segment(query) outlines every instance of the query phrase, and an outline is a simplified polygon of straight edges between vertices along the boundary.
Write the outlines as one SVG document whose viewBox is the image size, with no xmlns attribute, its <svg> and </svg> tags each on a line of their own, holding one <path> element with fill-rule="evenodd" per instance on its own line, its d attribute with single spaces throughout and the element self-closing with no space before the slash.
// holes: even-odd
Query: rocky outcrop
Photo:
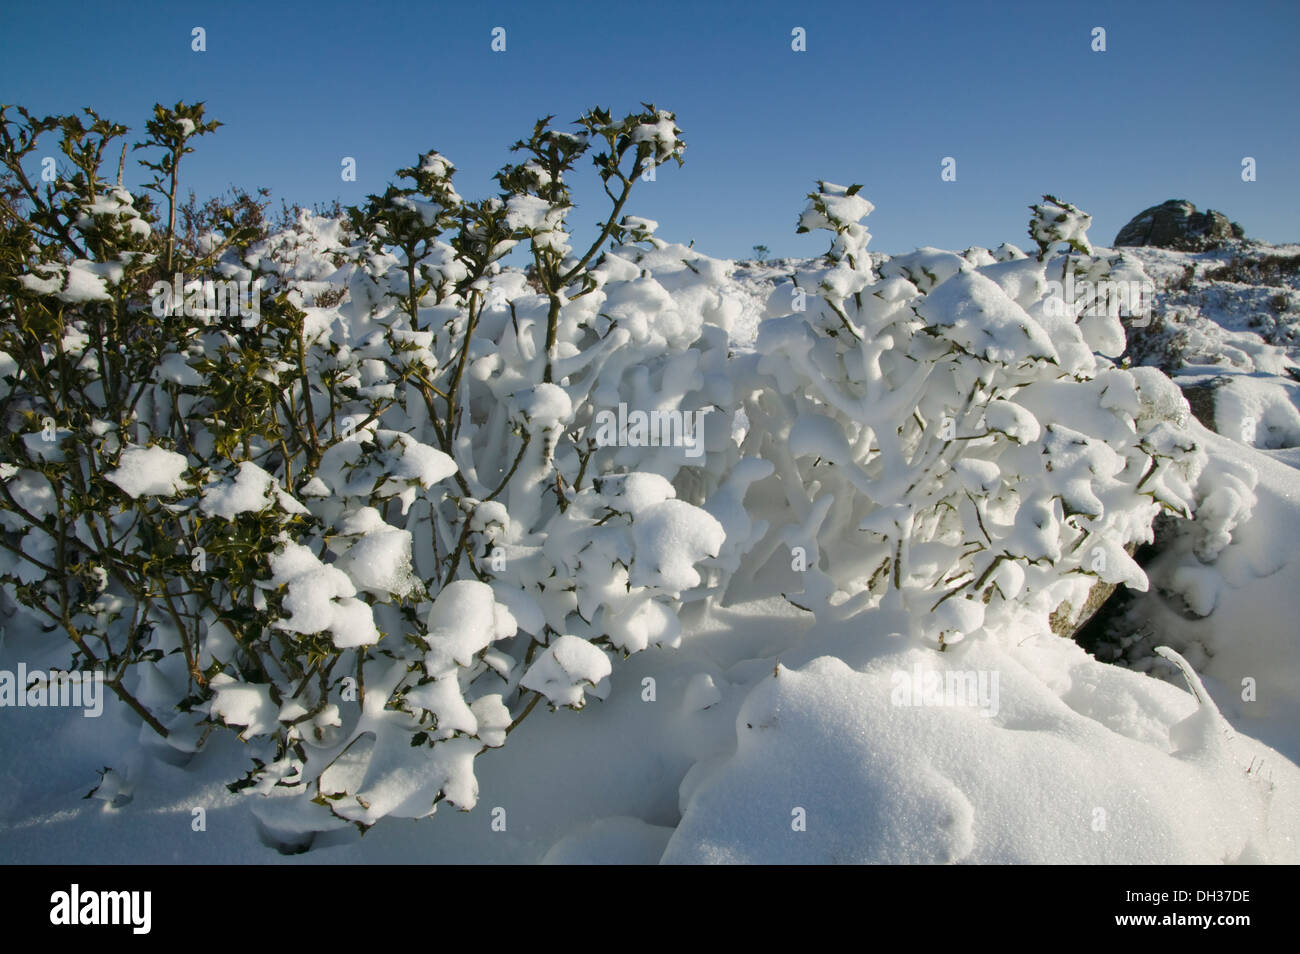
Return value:
<svg viewBox="0 0 1300 954">
<path fill-rule="evenodd" d="M 1192 384 L 1180 383 L 1180 389 L 1188 401 L 1193 416 L 1208 429 L 1216 432 L 1215 409 L 1215 390 L 1224 383 L 1224 379 L 1213 379 L 1207 382 L 1201 381 Z"/>
<path fill-rule="evenodd" d="M 1127 223 L 1116 236 L 1113 246 L 1150 246 L 1185 251 L 1202 251 L 1229 239 L 1240 239 L 1245 236 L 1241 226 L 1228 220 L 1222 213 L 1212 210 L 1197 212 L 1195 205 L 1186 200 L 1172 199 L 1160 205 L 1146 209 Z"/>
<path fill-rule="evenodd" d="M 1105 582 L 1099 579 L 1092 585 L 1082 607 L 1077 610 L 1068 602 L 1063 602 L 1050 614 L 1049 623 L 1052 632 L 1056 635 L 1076 639 L 1098 611 L 1116 591 L 1118 584 Z M 1131 557 L 1135 555 L 1137 548 L 1137 543 L 1127 543 L 1124 548 Z"/>
</svg>

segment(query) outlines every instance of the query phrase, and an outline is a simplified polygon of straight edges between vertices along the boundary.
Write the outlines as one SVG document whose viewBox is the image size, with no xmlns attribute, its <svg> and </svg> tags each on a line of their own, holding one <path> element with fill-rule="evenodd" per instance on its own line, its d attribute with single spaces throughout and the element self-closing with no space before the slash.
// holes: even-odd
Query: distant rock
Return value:
<svg viewBox="0 0 1300 954">
<path fill-rule="evenodd" d="M 1116 236 L 1113 246 L 1149 246 L 1186 251 L 1202 251 L 1228 239 L 1240 239 L 1245 236 L 1241 226 L 1228 220 L 1222 213 L 1212 210 L 1198 213 L 1194 204 L 1186 200 L 1172 199 L 1160 205 L 1146 209 L 1127 223 Z"/>
</svg>

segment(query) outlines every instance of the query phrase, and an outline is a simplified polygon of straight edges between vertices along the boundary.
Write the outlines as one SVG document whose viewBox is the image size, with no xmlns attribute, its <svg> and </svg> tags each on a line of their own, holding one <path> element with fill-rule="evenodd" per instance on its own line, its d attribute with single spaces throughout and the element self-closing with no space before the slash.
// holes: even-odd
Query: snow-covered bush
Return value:
<svg viewBox="0 0 1300 954">
<path fill-rule="evenodd" d="M 279 231 L 250 224 L 246 208 L 215 211 L 219 229 L 180 240 L 175 228 L 179 165 L 193 138 L 213 131 L 200 105 L 157 109 L 147 128 L 161 206 L 97 175 L 108 144 L 127 130 L 98 118 L 0 119 L 10 181 L 0 235 L 0 454 L 0 593 L 6 603 L 72 639 L 76 666 L 105 668 L 107 685 L 173 747 L 192 752 L 218 727 L 232 727 L 251 747 L 252 769 L 231 787 L 257 794 L 258 815 L 285 836 L 476 804 L 475 756 L 505 739 L 538 704 L 576 708 L 608 692 L 615 658 L 681 641 L 681 606 L 742 587 L 780 586 L 794 603 L 835 620 L 882 601 L 923 618 L 941 648 L 996 620 L 1013 603 L 1042 615 L 1082 606 L 1096 580 L 1146 586 L 1128 551 L 1162 509 L 1189 515 L 1202 458 L 1184 428 L 1186 402 L 1159 371 L 1121 369 L 1123 301 L 1062 301 L 1061 288 L 1145 277 L 1127 260 L 1092 257 L 1083 212 L 1047 196 L 1030 226 L 1040 252 L 922 249 L 872 270 L 860 190 L 821 183 L 798 226 L 834 233 L 830 255 L 775 290 L 753 353 L 733 353 L 727 332 L 740 313 L 725 263 L 655 237 L 656 222 L 623 212 L 635 183 L 685 149 L 671 113 L 649 106 L 620 120 L 594 109 L 564 132 L 540 120 L 486 200 L 461 198 L 449 159 L 432 150 L 344 218 L 304 214 Z M 568 174 L 590 153 L 611 208 L 589 243 L 570 234 Z M 40 135 L 58 130 L 73 168 L 39 191 L 22 168 Z M 531 261 L 526 273 L 501 264 L 513 248 Z"/>
<path fill-rule="evenodd" d="M 1054 299 L 1047 276 L 1065 272 L 1047 253 L 1060 241 L 1087 254 L 1086 215 L 1048 196 L 1030 225 L 1041 251 L 1035 259 L 1008 250 L 975 259 L 927 248 L 890 261 L 876 277 L 865 249 L 870 237 L 859 221 L 873 210 L 857 188 L 821 183 L 799 221 L 799 230 L 828 229 L 835 236 L 825 264 L 796 273 L 793 286 L 778 286 L 743 378 L 748 428 L 741 451 L 771 464 L 772 474 L 753 489 L 755 505 L 772 525 L 740 578 L 761 573 L 781 583 L 791 601 L 822 616 L 841 617 L 882 600 L 908 610 L 943 647 L 997 620 L 1001 607 L 1014 603 L 1035 608 L 1045 621 L 1065 603 L 1077 613 L 1097 580 L 1145 588 L 1146 578 L 1125 547 L 1150 538 L 1152 520 L 1162 509 L 1189 516 L 1202 456 L 1184 428 L 1186 407 L 1174 384 L 1154 369 L 1121 370 L 1110 359 L 1123 353 L 1122 302 L 1089 303 Z M 1084 256 L 1068 262 L 1087 280 L 1135 276 L 1132 264 Z"/>
<path fill-rule="evenodd" d="M 398 652 L 380 702 L 317 759 L 327 767 L 312 793 L 342 818 L 367 824 L 383 814 L 426 815 L 443 795 L 463 809 L 475 803 L 469 756 L 495 744 L 539 701 L 577 708 L 606 690 L 611 656 L 679 642 L 677 604 L 704 583 L 696 565 L 717 556 L 724 540 L 722 524 L 690 501 L 703 502 L 717 458 L 730 452 L 729 429 L 708 428 L 667 446 L 625 434 L 602 435 L 600 425 L 624 408 L 696 421 L 727 402 L 725 332 L 705 322 L 721 304 L 704 294 L 672 296 L 637 263 L 668 248 L 652 238 L 654 222 L 620 215 L 634 182 L 650 167 L 681 156 L 672 114 L 652 109 L 617 122 L 599 109 L 579 119 L 577 134 L 553 130 L 543 121 L 516 147 L 527 159 L 500 172 L 503 195 L 470 204 L 455 192 L 451 162 L 432 152 L 401 174 L 412 186 L 391 189 L 351 215 L 360 240 L 346 300 L 334 309 L 351 334 L 346 346 L 365 359 L 392 405 L 356 424 L 405 443 L 449 472 L 429 475 L 447 491 L 438 495 L 403 487 L 400 513 L 379 514 L 369 499 L 392 469 L 357 473 L 355 444 L 343 441 L 325 452 L 308 503 L 325 523 L 344 530 L 364 512 L 364 524 L 404 540 L 402 567 L 436 595 L 426 626 L 419 617 L 398 620 L 389 606 L 374 610 L 394 617 L 383 630 L 405 631 L 414 653 Z M 614 206 L 601 231 L 581 255 L 574 256 L 564 218 L 572 203 L 564 177 L 594 144 L 605 148 L 594 160 Z M 517 243 L 526 243 L 541 294 L 532 294 L 517 272 L 502 273 L 498 261 Z M 434 765 L 412 795 L 411 745 L 431 745 Z M 371 558 L 350 559 L 355 543 L 335 562 L 354 579 Z M 686 467 L 697 473 L 677 490 L 672 481 Z M 400 806 L 382 794 L 391 786 L 401 792 Z M 285 808 L 275 807 L 277 823 L 290 825 Z M 483 619 L 466 635 L 467 619 Z M 616 246 L 597 257 L 610 237 Z"/>
<path fill-rule="evenodd" d="M 303 215 L 294 227 L 264 237 L 249 229 L 203 235 L 188 248 L 173 237 L 178 165 L 193 136 L 212 131 L 199 106 L 156 111 L 147 144 L 163 150 L 154 187 L 169 201 L 168 228 L 160 235 L 147 203 L 96 175 L 106 144 L 126 128 L 59 118 L 4 127 L 7 166 L 22 184 L 31 217 L 6 220 L 3 348 L 5 445 L 0 575 L 8 599 L 71 637 L 82 665 L 106 667 L 112 688 L 174 746 L 192 751 L 214 725 L 232 726 L 254 746 L 254 769 L 236 787 L 280 796 L 262 810 L 271 826 L 289 832 L 431 813 L 442 798 L 466 810 L 477 800 L 472 758 L 504 737 L 540 701 L 577 708 L 606 689 L 611 657 L 679 641 L 677 606 L 719 578 L 725 529 L 702 505 L 732 462 L 725 303 L 714 288 L 722 264 L 653 238 L 654 222 L 621 214 L 635 181 L 684 150 L 671 113 L 651 107 L 620 120 L 595 109 L 565 133 L 542 121 L 517 148 L 527 159 L 500 172 L 501 195 L 470 203 L 455 192 L 451 162 L 432 151 L 344 221 Z M 613 208 L 591 244 L 575 257 L 564 218 L 573 204 L 564 177 L 590 149 Z M 20 166 L 40 134 L 58 128 L 79 171 L 38 194 Z M 520 242 L 528 247 L 540 295 L 499 263 Z"/>
</svg>

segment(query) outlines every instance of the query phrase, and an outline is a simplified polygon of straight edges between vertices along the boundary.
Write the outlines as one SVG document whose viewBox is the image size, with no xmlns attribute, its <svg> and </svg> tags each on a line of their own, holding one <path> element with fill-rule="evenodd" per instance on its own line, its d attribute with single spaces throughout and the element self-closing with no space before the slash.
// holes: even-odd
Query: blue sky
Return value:
<svg viewBox="0 0 1300 954">
<path fill-rule="evenodd" d="M 1026 245 L 1027 204 L 1052 191 L 1094 214 L 1093 240 L 1108 244 L 1126 220 L 1145 207 L 1175 197 L 1225 211 L 1254 238 L 1300 242 L 1300 55 L 1300 4 L 1291 2 L 957 3 L 891 2 L 520 2 L 498 3 L 272 2 L 71 4 L 6 0 L 0 11 L 0 99 L 44 114 L 88 106 L 140 132 L 154 102 L 203 101 L 224 126 L 185 161 L 183 185 L 205 196 L 235 185 L 269 187 L 278 201 L 358 203 L 429 147 L 455 162 L 460 193 L 472 198 L 494 191 L 492 176 L 539 115 L 568 120 L 595 104 L 623 114 L 644 101 L 675 110 L 687 144 L 686 163 L 639 185 L 627 211 L 661 221 L 660 236 L 723 257 L 748 257 L 759 242 L 776 254 L 809 255 L 823 252 L 823 236 L 794 236 L 794 222 L 815 179 L 861 183 L 877 209 L 867 222 L 876 251 L 903 252 L 917 246 Z M 569 218 L 582 241 L 605 200 L 592 176 L 577 182 L 579 207 Z M 357 158 L 358 182 L 340 181 L 341 157 Z M 1257 182 L 1241 181 L 1243 156 L 1257 159 Z M 191 52 L 191 28 L 207 31 L 207 52 Z M 507 29 L 505 53 L 489 49 L 494 26 Z M 1106 28 L 1107 52 L 1091 51 L 1091 30 Z M 940 162 L 957 159 L 957 181 L 940 181 Z M 791 30 L 807 30 L 807 52 L 791 51 Z"/>
</svg>

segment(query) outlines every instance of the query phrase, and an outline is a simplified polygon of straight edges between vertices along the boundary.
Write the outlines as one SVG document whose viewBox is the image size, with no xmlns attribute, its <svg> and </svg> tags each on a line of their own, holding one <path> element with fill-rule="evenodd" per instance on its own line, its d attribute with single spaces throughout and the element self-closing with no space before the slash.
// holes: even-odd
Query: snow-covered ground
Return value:
<svg viewBox="0 0 1300 954">
<path fill-rule="evenodd" d="M 1225 377 L 1215 394 L 1216 434 L 1191 422 L 1224 494 L 1203 506 L 1224 509 L 1213 540 L 1182 526 L 1146 570 L 1153 584 L 1110 623 L 1112 664 L 1011 615 L 939 653 L 924 638 L 925 621 L 887 604 L 823 623 L 778 597 L 683 607 L 681 646 L 637 652 L 614 668 L 607 697 L 576 710 L 536 711 L 503 748 L 488 750 L 477 760 L 478 806 L 462 813 L 445 804 L 424 821 L 386 819 L 363 835 L 349 826 L 301 838 L 266 830 L 252 808 L 264 799 L 225 788 L 247 770 L 247 748 L 231 733 L 215 733 L 190 760 L 158 745 L 127 709 L 110 697 L 99 719 L 75 710 L 6 708 L 0 743 L 0 860 L 7 862 L 355 863 L 360 862 L 961 862 L 1136 863 L 1300 862 L 1300 626 L 1300 472 L 1300 386 L 1292 375 L 1300 350 L 1297 286 L 1231 285 L 1203 278 L 1229 254 L 1132 251 L 1158 285 L 1159 334 L 1179 338 L 1176 349 L 1152 343 L 1142 360 L 1161 362 L 1180 384 Z M 739 264 L 728 291 L 731 341 L 739 355 L 753 347 L 771 291 L 805 263 Z M 0 647 L 0 670 L 56 668 L 67 663 L 61 642 L 11 624 Z M 1277 294 L 1293 296 L 1281 320 L 1258 326 Z M 1174 287 L 1190 264 L 1197 270 L 1185 287 Z M 872 261 L 887 276 L 886 257 Z"/>
</svg>

